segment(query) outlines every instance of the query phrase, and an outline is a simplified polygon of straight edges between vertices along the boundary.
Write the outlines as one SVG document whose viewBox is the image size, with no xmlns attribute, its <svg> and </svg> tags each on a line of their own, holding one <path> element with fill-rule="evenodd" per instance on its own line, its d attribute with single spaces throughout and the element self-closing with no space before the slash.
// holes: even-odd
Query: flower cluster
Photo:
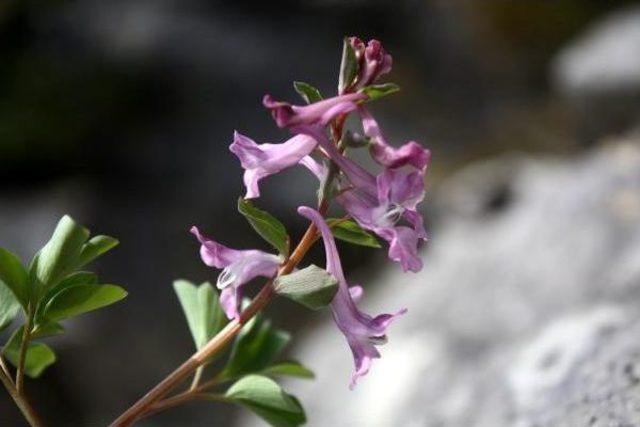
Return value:
<svg viewBox="0 0 640 427">
<path fill-rule="evenodd" d="M 425 193 L 425 176 L 431 153 L 413 140 L 397 147 L 388 143 L 367 107 L 384 85 L 375 86 L 377 79 L 391 70 L 392 59 L 376 39 L 366 44 L 356 37 L 346 39 L 338 95 L 327 99 L 308 99 L 308 105 L 294 105 L 276 100 L 266 94 L 262 102 L 271 113 L 278 127 L 287 129 L 293 134 L 290 139 L 277 144 L 259 143 L 236 131 L 230 149 L 238 158 L 244 170 L 245 199 L 260 198 L 260 181 L 289 167 L 301 165 L 310 170 L 319 180 L 324 191 L 319 209 L 299 206 L 298 213 L 313 223 L 321 235 L 326 251 L 326 270 L 338 281 L 338 290 L 331 304 L 335 322 L 345 336 L 354 356 L 356 370 L 351 381 L 352 388 L 357 379 L 368 372 L 372 359 L 380 357 L 376 347 L 386 341 L 386 328 L 395 317 L 406 312 L 402 309 L 394 315 L 384 314 L 373 317 L 361 312 L 355 302 L 362 297 L 362 287 L 349 287 L 344 275 L 332 231 L 325 218 L 322 206 L 335 199 L 359 227 L 378 236 L 388 243 L 388 257 L 407 271 L 418 272 L 423 266 L 417 252 L 419 241 L 427 239 L 422 217 L 417 208 Z M 205 264 L 222 270 L 217 282 L 223 308 L 229 318 L 238 318 L 243 286 L 255 277 L 275 278 L 284 257 L 257 250 L 236 250 L 228 248 L 201 234 L 194 226 L 192 231 L 201 244 L 201 257 Z M 342 130 L 346 117 L 352 113 L 357 114 L 362 124 L 362 134 L 357 136 L 361 144 L 368 147 L 371 157 L 380 167 L 377 173 L 370 172 L 347 156 L 347 142 Z"/>
</svg>

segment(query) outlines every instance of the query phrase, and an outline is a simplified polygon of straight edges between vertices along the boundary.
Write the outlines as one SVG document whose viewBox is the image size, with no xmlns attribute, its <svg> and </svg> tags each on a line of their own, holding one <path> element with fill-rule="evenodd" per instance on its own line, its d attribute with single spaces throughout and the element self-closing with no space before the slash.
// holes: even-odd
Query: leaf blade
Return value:
<svg viewBox="0 0 640 427">
<path fill-rule="evenodd" d="M 400 91 L 400 87 L 394 83 L 383 83 L 385 84 L 372 85 L 362 88 L 359 92 L 367 95 L 369 99 L 366 101 L 371 101 L 379 99 Z"/>
<path fill-rule="evenodd" d="M 274 286 L 275 292 L 313 310 L 318 310 L 328 305 L 333 299 L 338 289 L 338 282 L 332 275 L 325 270 L 312 264 L 305 268 L 283 276 L 279 276 L 274 282 Z"/>
<path fill-rule="evenodd" d="M 248 220 L 250 224 L 259 235 L 276 249 L 281 254 L 285 257 L 289 255 L 289 238 L 285 226 L 277 219 L 266 211 L 256 208 L 251 201 L 241 198 L 238 201 L 238 211 Z"/>
<path fill-rule="evenodd" d="M 326 221 L 331 229 L 333 234 L 337 239 L 354 244 L 367 247 L 376 248 L 381 248 L 381 246 L 377 239 L 372 234 L 361 228 L 354 220 L 350 220 L 333 219 L 333 218 Z"/>
<path fill-rule="evenodd" d="M 226 319 L 220 307 L 219 302 L 218 295 L 210 283 L 205 282 L 199 286 L 185 280 L 175 280 L 173 286 L 176 294 L 186 318 L 188 326 L 197 349 L 201 348 L 226 324 Z"/>
<path fill-rule="evenodd" d="M 271 425 L 275 427 L 295 427 L 306 423 L 306 416 L 304 410 L 297 399 L 291 395 L 287 394 L 276 382 L 271 379 L 261 375 L 249 375 L 240 379 L 229 388 L 225 394 L 225 397 L 251 410 Z"/>
<path fill-rule="evenodd" d="M 17 256 L 6 249 L 0 248 L 0 281 L 10 290 L 21 305 L 26 308 L 28 304 L 29 294 L 29 279 L 28 274 Z"/>
<path fill-rule="evenodd" d="M 46 345 L 42 343 L 31 342 L 26 353 L 24 369 L 25 374 L 31 378 L 37 378 L 50 366 L 56 362 L 57 358 L 52 349 Z M 3 354 L 10 363 L 17 367 L 20 359 L 20 349 L 24 327 L 19 327 L 13 334 L 3 349 Z"/>
<path fill-rule="evenodd" d="M 297 81 L 293 81 L 294 88 L 299 95 L 309 104 L 321 101 L 323 98 L 319 90 L 311 85 L 305 82 Z"/>
<path fill-rule="evenodd" d="M 127 292 L 121 287 L 114 285 L 75 285 L 66 288 L 57 293 L 46 306 L 44 313 L 45 319 L 56 321 L 76 316 L 105 307 L 121 300 L 127 296 Z"/>
</svg>

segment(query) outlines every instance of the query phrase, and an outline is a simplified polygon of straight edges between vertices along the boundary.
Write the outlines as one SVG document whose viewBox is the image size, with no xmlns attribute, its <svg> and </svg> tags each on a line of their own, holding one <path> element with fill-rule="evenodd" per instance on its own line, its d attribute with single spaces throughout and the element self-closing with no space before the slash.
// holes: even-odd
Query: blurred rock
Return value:
<svg viewBox="0 0 640 427">
<path fill-rule="evenodd" d="M 555 78 L 560 89 L 569 93 L 576 93 L 620 91 L 631 89 L 636 90 L 640 89 L 640 7 L 634 6 L 627 9 L 615 12 L 597 22 L 580 36 L 561 51 L 555 60 L 554 69 Z"/>
<path fill-rule="evenodd" d="M 571 101 L 577 111 L 583 138 L 591 142 L 604 135 L 622 131 L 638 125 L 638 115 L 640 111 L 640 7 L 636 5 L 615 12 L 598 21 L 572 42 L 561 50 L 552 63 L 552 79 L 558 91 Z"/>
<path fill-rule="evenodd" d="M 579 159 L 535 158 L 507 158 L 472 166 L 442 187 L 440 208 L 445 210 L 425 254 L 425 269 L 417 275 L 405 275 L 392 266 L 386 273 L 361 281 L 370 289 L 381 284 L 363 300 L 368 313 L 392 312 L 406 305 L 410 312 L 391 327 L 389 344 L 382 348 L 383 358 L 375 362 L 370 373 L 352 393 L 347 387 L 352 365 L 350 350 L 329 318 L 293 354 L 311 366 L 319 376 L 316 382 L 291 381 L 289 388 L 299 394 L 308 409 L 309 425 L 370 426 L 584 426 L 636 425 L 640 415 L 640 145 L 640 137 L 612 142 Z M 245 418 L 245 425 L 253 425 L 254 419 Z"/>
</svg>

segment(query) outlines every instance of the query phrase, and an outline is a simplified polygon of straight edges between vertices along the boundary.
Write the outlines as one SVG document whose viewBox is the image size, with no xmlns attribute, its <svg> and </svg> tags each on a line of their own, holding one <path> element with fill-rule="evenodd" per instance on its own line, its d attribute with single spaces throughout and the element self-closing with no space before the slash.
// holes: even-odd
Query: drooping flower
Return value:
<svg viewBox="0 0 640 427">
<path fill-rule="evenodd" d="M 383 314 L 373 317 L 358 310 L 354 300 L 360 299 L 362 295 L 362 288 L 358 286 L 349 287 L 344 275 L 336 245 L 332 233 L 320 213 L 311 208 L 303 206 L 297 209 L 299 213 L 313 222 L 322 235 L 326 256 L 326 270 L 335 277 L 339 285 L 338 291 L 331 304 L 334 319 L 338 327 L 345 336 L 350 347 L 354 358 L 355 370 L 350 383 L 350 389 L 354 388 L 359 378 L 367 374 L 373 359 L 382 357 L 375 346 L 386 343 L 386 329 L 394 318 L 405 313 L 406 309 L 401 310 L 395 314 Z"/>
<path fill-rule="evenodd" d="M 282 261 L 281 257 L 258 250 L 237 250 L 226 247 L 201 234 L 195 225 L 191 230 L 201 244 L 200 253 L 202 261 L 208 266 L 217 268 L 222 270 L 217 279 L 217 287 L 221 290 L 220 303 L 228 318 L 238 318 L 240 314 L 240 306 L 242 299 L 242 286 L 256 277 L 273 277 Z"/>
<path fill-rule="evenodd" d="M 340 184 L 337 200 L 358 223 L 362 227 L 375 233 L 389 243 L 389 258 L 400 263 L 404 271 L 421 271 L 422 262 L 417 253 L 418 240 L 426 240 L 427 236 L 423 225 L 423 219 L 416 207 L 424 197 L 424 181 L 426 166 L 419 170 L 413 167 L 393 168 L 385 168 L 379 175 L 375 176 L 339 152 L 335 145 L 330 142 L 322 130 L 317 127 L 309 126 L 297 129 L 301 132 L 305 132 L 317 140 L 326 153 L 340 168 L 348 180 Z M 406 221 L 411 227 L 399 224 L 401 220 Z"/>
<path fill-rule="evenodd" d="M 374 39 L 370 40 L 366 45 L 362 40 L 357 37 L 350 37 L 348 40 L 354 51 L 358 65 L 358 73 L 353 84 L 345 89 L 345 91 L 355 91 L 373 83 L 381 76 L 391 71 L 393 61 L 391 55 L 387 53 L 379 41 Z"/>
<path fill-rule="evenodd" d="M 229 148 L 239 159 L 244 170 L 244 182 L 246 189 L 245 199 L 260 197 L 259 181 L 263 178 L 281 171 L 297 164 L 306 156 L 310 154 L 317 145 L 315 139 L 303 134 L 299 134 L 280 144 L 271 144 L 267 143 L 259 144 L 238 132 L 234 132 L 234 141 Z"/>
<path fill-rule="evenodd" d="M 371 139 L 370 151 L 373 158 L 380 164 L 385 167 L 394 168 L 410 165 L 418 169 L 423 169 L 428 165 L 431 155 L 429 150 L 424 148 L 415 141 L 410 141 L 397 148 L 388 144 L 381 131 L 376 121 L 370 113 L 362 105 L 359 110 L 365 135 Z"/>
<path fill-rule="evenodd" d="M 302 126 L 307 125 L 316 125 L 325 126 L 338 115 L 348 113 L 355 110 L 358 102 L 368 99 L 365 94 L 355 93 L 351 93 L 326 99 L 304 106 L 294 105 L 284 102 L 274 101 L 270 95 L 265 95 L 263 99 L 263 105 L 271 110 L 274 119 L 279 128 Z"/>
</svg>

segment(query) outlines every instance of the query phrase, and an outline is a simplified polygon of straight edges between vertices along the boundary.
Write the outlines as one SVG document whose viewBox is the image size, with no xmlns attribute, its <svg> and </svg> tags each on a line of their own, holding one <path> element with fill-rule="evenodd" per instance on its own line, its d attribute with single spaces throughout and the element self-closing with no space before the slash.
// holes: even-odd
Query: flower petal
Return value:
<svg viewBox="0 0 640 427">
<path fill-rule="evenodd" d="M 382 314 L 374 318 L 365 313 L 359 311 L 353 298 L 361 296 L 361 287 L 349 288 L 344 275 L 333 235 L 321 214 L 312 208 L 302 206 L 297 209 L 299 213 L 312 221 L 319 230 L 323 239 L 327 261 L 326 269 L 339 281 L 339 289 L 331 304 L 335 322 L 345 336 L 353 354 L 356 369 L 351 380 L 350 388 L 354 387 L 358 378 L 364 375 L 368 372 L 372 359 L 381 357 L 375 346 L 386 342 L 386 328 L 396 316 L 403 314 L 407 311 L 402 310 L 395 314 Z"/>
<path fill-rule="evenodd" d="M 285 102 L 274 101 L 270 95 L 265 95 L 263 99 L 263 105 L 270 109 L 277 125 L 282 128 L 306 125 L 320 125 L 325 126 L 338 115 L 347 113 L 357 108 L 357 102 L 367 99 L 367 95 L 356 93 L 337 96 L 326 99 L 304 106 L 292 105 Z"/>
<path fill-rule="evenodd" d="M 234 141 L 229 148 L 239 159 L 242 166 L 245 170 L 244 181 L 247 191 L 245 198 L 255 198 L 260 196 L 259 181 L 263 178 L 281 171 L 297 164 L 315 149 L 317 142 L 312 138 L 306 135 L 297 135 L 280 144 L 259 144 L 242 134 L 234 132 Z"/>
<path fill-rule="evenodd" d="M 377 162 L 383 166 L 390 168 L 398 168 L 406 165 L 410 165 L 421 170 L 427 167 L 430 160 L 431 155 L 429 150 L 424 148 L 415 141 L 408 142 L 398 148 L 394 148 L 388 144 L 381 131 L 379 126 L 376 121 L 366 108 L 360 106 L 359 110 L 365 135 L 372 139 L 373 143 L 370 148 L 372 156 Z"/>
</svg>

